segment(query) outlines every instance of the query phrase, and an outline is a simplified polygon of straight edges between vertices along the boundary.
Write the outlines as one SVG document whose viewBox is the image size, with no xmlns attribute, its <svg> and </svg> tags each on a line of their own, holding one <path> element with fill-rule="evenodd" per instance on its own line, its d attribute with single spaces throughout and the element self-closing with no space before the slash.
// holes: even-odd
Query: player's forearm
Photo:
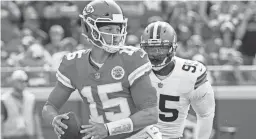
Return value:
<svg viewBox="0 0 256 139">
<path fill-rule="evenodd" d="M 139 111 L 131 116 L 130 117 L 133 122 L 133 130 L 135 131 L 143 128 L 150 125 L 156 124 L 158 120 L 158 111 L 157 107 L 153 107 L 151 108 L 147 108 L 140 111 Z"/>
<path fill-rule="evenodd" d="M 154 108 L 147 108 L 140 111 L 134 114 L 128 118 L 123 119 L 108 123 L 105 124 L 105 126 L 109 133 L 109 136 L 111 136 L 125 133 L 129 133 L 143 128 L 150 125 L 155 124 L 157 123 L 158 119 L 158 111 L 157 107 L 152 107 Z"/>
<path fill-rule="evenodd" d="M 43 118 L 46 122 L 51 124 L 51 123 L 54 118 L 54 117 L 58 115 L 58 111 L 57 110 L 54 106 L 47 104 L 45 104 L 42 111 L 42 116 Z"/>
<path fill-rule="evenodd" d="M 214 113 L 210 114 L 209 116 L 205 117 L 203 117 L 197 116 L 197 139 L 209 139 L 212 131 L 213 123 Z"/>
</svg>

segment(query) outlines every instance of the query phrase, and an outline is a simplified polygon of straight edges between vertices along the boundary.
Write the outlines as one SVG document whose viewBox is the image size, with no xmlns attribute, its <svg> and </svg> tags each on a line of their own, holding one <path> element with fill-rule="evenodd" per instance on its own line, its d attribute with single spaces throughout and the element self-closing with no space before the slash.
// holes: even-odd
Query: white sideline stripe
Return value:
<svg viewBox="0 0 256 139">
<path fill-rule="evenodd" d="M 218 86 L 214 86 L 215 96 L 216 99 L 252 99 L 256 99 L 256 86 Z M 49 87 L 45 88 L 43 87 L 39 87 L 37 88 L 28 88 L 28 91 L 34 93 L 37 100 L 47 100 L 48 97 L 50 93 L 53 89 L 53 87 Z M 79 93 L 76 91 L 74 91 L 71 95 L 69 99 L 70 100 L 81 100 Z M 5 92 L 7 92 L 11 90 L 11 88 L 1 88 L 1 94 Z"/>
</svg>

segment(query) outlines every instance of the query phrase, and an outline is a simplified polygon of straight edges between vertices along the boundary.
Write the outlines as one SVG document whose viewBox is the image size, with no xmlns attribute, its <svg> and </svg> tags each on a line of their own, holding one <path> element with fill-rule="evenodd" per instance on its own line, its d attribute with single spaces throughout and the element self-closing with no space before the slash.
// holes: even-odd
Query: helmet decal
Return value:
<svg viewBox="0 0 256 139">
<path fill-rule="evenodd" d="M 83 13 L 84 16 L 90 14 L 94 12 L 94 8 L 89 4 L 84 8 Z"/>
</svg>

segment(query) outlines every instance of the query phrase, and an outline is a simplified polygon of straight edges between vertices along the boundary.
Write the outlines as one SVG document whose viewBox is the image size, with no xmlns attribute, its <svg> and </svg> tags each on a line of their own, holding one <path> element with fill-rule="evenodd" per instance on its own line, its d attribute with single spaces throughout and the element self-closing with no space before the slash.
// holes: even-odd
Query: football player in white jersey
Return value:
<svg viewBox="0 0 256 139">
<path fill-rule="evenodd" d="M 175 55 L 177 44 L 177 36 L 175 31 L 171 25 L 165 22 L 161 22 L 157 21 L 152 23 L 147 26 L 141 38 L 141 47 L 147 52 L 153 68 L 153 71 L 150 76 L 153 86 L 157 89 L 159 97 L 158 101 L 159 103 L 159 120 L 157 126 L 163 134 L 163 139 L 178 139 L 182 136 L 190 104 L 195 111 L 197 116 L 196 139 L 209 139 L 211 133 L 215 111 L 215 104 L 214 93 L 211 85 L 207 79 L 207 69 L 202 63 L 195 61 L 180 58 Z"/>
</svg>

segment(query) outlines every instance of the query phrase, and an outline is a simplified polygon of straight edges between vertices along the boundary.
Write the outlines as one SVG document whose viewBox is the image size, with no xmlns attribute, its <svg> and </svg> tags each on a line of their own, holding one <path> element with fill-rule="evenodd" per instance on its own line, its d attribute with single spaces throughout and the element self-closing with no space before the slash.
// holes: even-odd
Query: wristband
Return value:
<svg viewBox="0 0 256 139">
<path fill-rule="evenodd" d="M 133 132 L 133 123 L 131 119 L 130 118 L 126 118 L 124 119 L 123 119 L 116 121 L 108 123 L 106 125 L 108 129 L 109 135 L 111 136 L 120 134 Z"/>
</svg>

